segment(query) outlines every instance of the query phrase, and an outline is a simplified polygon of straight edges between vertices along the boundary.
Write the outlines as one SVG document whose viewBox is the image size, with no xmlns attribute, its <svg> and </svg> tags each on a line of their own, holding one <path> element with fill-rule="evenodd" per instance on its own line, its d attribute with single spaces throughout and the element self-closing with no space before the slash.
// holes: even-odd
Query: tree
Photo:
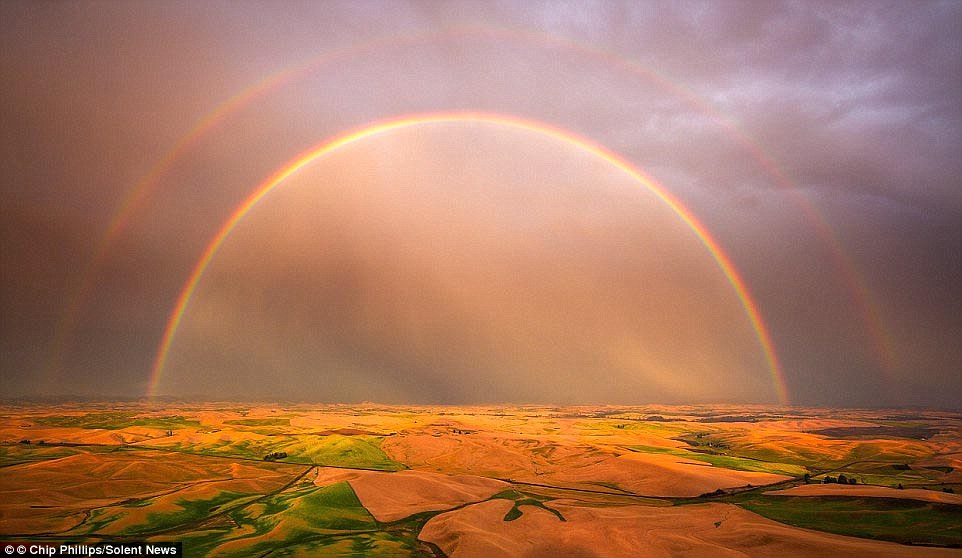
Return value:
<svg viewBox="0 0 962 558">
<path fill-rule="evenodd" d="M 264 458 L 265 461 L 273 461 L 286 458 L 288 454 L 285 452 L 274 452 L 267 454 Z"/>
<path fill-rule="evenodd" d="M 843 474 L 841 474 L 838 478 L 838 483 L 841 484 L 848 484 L 848 478 Z"/>
</svg>

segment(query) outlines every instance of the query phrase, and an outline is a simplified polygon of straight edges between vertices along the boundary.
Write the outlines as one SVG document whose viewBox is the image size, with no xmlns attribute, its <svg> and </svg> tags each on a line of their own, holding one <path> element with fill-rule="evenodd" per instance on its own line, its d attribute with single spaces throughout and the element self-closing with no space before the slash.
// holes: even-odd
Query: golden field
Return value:
<svg viewBox="0 0 962 558">
<path fill-rule="evenodd" d="M 236 403 L 6 404 L 0 411 L 0 539 L 14 541 L 182 540 L 186 555 L 475 556 L 962 556 L 962 415 L 932 411 L 846 410 L 726 406 L 564 407 L 522 406 L 450 407 L 359 405 L 256 405 Z"/>
</svg>

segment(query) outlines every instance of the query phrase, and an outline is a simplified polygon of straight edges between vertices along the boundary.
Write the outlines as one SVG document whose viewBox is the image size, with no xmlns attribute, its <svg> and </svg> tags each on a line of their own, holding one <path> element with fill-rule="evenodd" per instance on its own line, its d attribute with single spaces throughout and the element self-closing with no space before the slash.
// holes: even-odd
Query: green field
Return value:
<svg viewBox="0 0 962 558">
<path fill-rule="evenodd" d="M 284 462 L 301 464 L 356 468 L 389 471 L 401 470 L 405 467 L 389 458 L 380 448 L 383 437 L 363 435 L 352 436 L 332 435 L 280 435 L 248 440 L 221 440 L 202 444 L 180 443 L 153 445 L 148 447 L 199 454 L 252 459 L 262 459 L 270 453 L 283 452 L 287 454 Z"/>
<path fill-rule="evenodd" d="M 258 495 L 222 491 L 215 497 L 208 499 L 191 499 L 183 498 L 176 500 L 175 504 L 179 509 L 169 512 L 151 512 L 146 514 L 146 520 L 142 523 L 127 526 L 119 531 L 119 535 L 144 535 L 172 529 L 179 526 L 198 522 L 205 519 L 213 513 L 234 507 L 255 499 Z M 115 506 L 95 509 L 91 511 L 89 517 L 83 524 L 72 530 L 70 534 L 88 534 L 108 530 L 112 523 L 124 519 L 132 510 L 151 506 L 158 498 L 150 498 Z"/>
<path fill-rule="evenodd" d="M 0 445 L 0 467 L 4 467 L 28 462 L 41 461 L 59 458 L 86 452 L 88 450 L 78 448 L 32 444 L 8 444 Z"/>
<path fill-rule="evenodd" d="M 103 412 L 80 415 L 53 415 L 34 418 L 33 422 L 38 425 L 90 429 L 118 430 L 130 427 L 142 427 L 172 430 L 187 428 L 198 428 L 202 425 L 197 420 L 191 420 L 179 415 L 158 417 L 134 417 L 135 413 L 127 412 Z"/>
<path fill-rule="evenodd" d="M 223 421 L 223 424 L 229 425 L 246 426 L 290 426 L 290 418 L 265 418 L 263 419 L 236 419 Z"/>
<path fill-rule="evenodd" d="M 231 555 L 246 556 L 258 556 L 270 551 L 287 551 L 325 548 L 329 551 L 341 546 L 348 549 L 401 547 L 402 541 L 391 541 L 392 537 L 378 531 L 378 524 L 361 504 L 348 483 L 344 482 L 322 487 L 304 482 L 286 491 L 262 498 L 255 502 L 237 507 L 221 516 L 221 521 L 213 523 L 208 522 L 177 538 L 183 541 L 189 555 L 201 556 L 206 555 L 225 543 L 242 542 L 241 546 L 228 551 Z"/>
<path fill-rule="evenodd" d="M 769 462 L 721 454 L 708 453 L 671 448 L 636 445 L 631 445 L 628 449 L 642 453 L 654 453 L 675 455 L 686 459 L 708 463 L 714 466 L 736 470 L 772 473 L 789 476 L 800 477 L 809 471 L 804 467 L 794 464 L 775 462 Z"/>
<path fill-rule="evenodd" d="M 753 495 L 736 501 L 738 505 L 765 517 L 787 524 L 845 535 L 904 543 L 962 546 L 962 506 L 900 499 L 840 497 L 798 497 Z"/>
</svg>

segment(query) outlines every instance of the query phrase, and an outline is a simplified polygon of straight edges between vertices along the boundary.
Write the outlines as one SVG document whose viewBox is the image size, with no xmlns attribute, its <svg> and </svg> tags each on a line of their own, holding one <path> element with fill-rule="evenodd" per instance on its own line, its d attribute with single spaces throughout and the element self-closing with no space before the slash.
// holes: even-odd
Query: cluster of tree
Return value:
<svg viewBox="0 0 962 558">
<path fill-rule="evenodd" d="M 823 482 L 827 484 L 831 483 L 846 484 L 853 485 L 858 483 L 857 479 L 853 477 L 846 477 L 843 473 L 837 477 L 826 476 Z"/>
<path fill-rule="evenodd" d="M 265 461 L 274 461 L 285 458 L 288 456 L 286 452 L 274 452 L 267 454 L 264 458 Z"/>
</svg>

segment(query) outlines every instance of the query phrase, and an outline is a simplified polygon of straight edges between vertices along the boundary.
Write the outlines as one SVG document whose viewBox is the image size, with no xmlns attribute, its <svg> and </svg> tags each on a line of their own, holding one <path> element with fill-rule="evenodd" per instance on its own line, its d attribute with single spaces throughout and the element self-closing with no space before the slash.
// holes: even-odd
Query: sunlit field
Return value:
<svg viewBox="0 0 962 558">
<path fill-rule="evenodd" d="M 181 541 L 186 555 L 482 556 L 501 555 L 715 555 L 733 551 L 752 556 L 870 556 L 955 555 L 962 540 L 962 416 L 944 412 L 856 411 L 725 406 L 571 407 L 440 407 L 355 405 L 264 407 L 241 404 L 185 404 L 162 407 L 132 404 L 20 405 L 3 407 L 1 430 L 0 525 L 4 539 L 49 542 L 115 540 Z"/>
</svg>

